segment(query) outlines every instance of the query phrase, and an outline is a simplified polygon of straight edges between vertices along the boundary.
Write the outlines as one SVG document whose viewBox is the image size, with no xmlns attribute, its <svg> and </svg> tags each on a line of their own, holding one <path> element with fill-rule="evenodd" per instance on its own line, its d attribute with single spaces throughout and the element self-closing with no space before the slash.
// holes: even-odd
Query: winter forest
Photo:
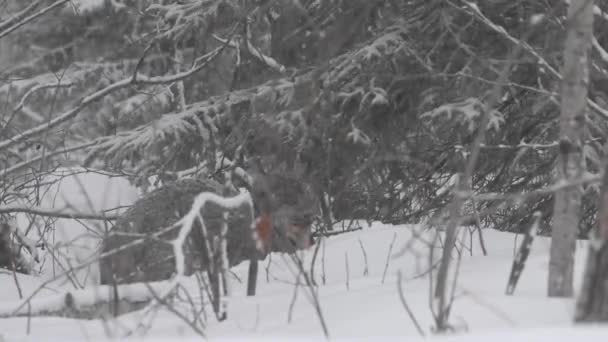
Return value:
<svg viewBox="0 0 608 342">
<path fill-rule="evenodd" d="M 605 341 L 608 337 L 608 81 L 608 0 L 0 0 L 0 341 L 47 340 L 291 340 L 343 340 L 548 341 Z"/>
</svg>

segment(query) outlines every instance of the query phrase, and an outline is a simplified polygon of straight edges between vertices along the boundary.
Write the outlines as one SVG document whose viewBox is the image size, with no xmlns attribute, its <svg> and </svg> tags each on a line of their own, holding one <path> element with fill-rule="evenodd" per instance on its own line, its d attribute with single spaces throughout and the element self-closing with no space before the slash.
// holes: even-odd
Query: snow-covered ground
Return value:
<svg viewBox="0 0 608 342">
<path fill-rule="evenodd" d="M 431 238 L 431 231 L 422 232 L 421 237 L 413 238 L 413 233 L 423 230 L 418 226 L 388 226 L 377 223 L 360 231 L 331 237 L 325 240 L 325 257 L 320 250 L 315 269 L 321 311 L 331 339 L 400 339 L 417 340 L 421 338 L 401 303 L 397 288 L 397 272 L 401 270 L 403 277 L 402 287 L 405 297 L 426 335 L 432 335 L 433 319 L 430 311 L 428 265 L 429 246 L 423 241 Z M 536 238 L 531 255 L 514 296 L 504 294 L 514 252 L 514 235 L 490 230 L 483 230 L 489 255 L 482 255 L 475 237 L 472 255 L 465 250 L 457 283 L 456 298 L 450 320 L 457 331 L 455 335 L 436 337 L 446 341 L 606 341 L 608 329 L 600 327 L 574 327 L 572 323 L 574 304 L 573 299 L 550 299 L 546 297 L 549 242 L 546 238 Z M 290 309 L 295 290 L 294 266 L 285 256 L 274 254 L 267 272 L 268 259 L 260 267 L 257 297 L 245 297 L 245 285 L 232 277 L 232 294 L 229 303 L 227 320 L 219 324 L 209 311 L 205 333 L 211 339 L 243 339 L 277 340 L 294 339 L 317 340 L 324 339 L 319 317 L 309 299 L 310 289 L 300 285 L 290 318 Z M 167 310 L 160 310 L 157 315 L 143 317 L 140 311 L 125 315 L 114 321 L 93 321 L 48 317 L 0 319 L 0 340 L 20 340 L 29 334 L 30 340 L 101 340 L 109 336 L 151 340 L 195 339 L 196 335 L 186 323 Z M 0 273 L 0 311 L 18 306 L 18 293 L 12 274 Z M 21 276 L 19 281 L 24 297 L 36 288 L 41 280 Z M 577 254 L 576 279 L 580 281 L 585 250 L 584 244 L 580 242 Z M 234 274 L 242 280 L 246 279 L 247 267 L 245 263 L 233 268 Z M 382 279 L 389 249 L 394 238 L 395 240 L 384 283 Z M 37 298 L 54 295 L 57 289 L 42 290 Z M 187 285 L 192 294 L 196 293 L 196 281 L 190 278 Z M 312 251 L 307 251 L 303 257 L 310 264 Z"/>
</svg>

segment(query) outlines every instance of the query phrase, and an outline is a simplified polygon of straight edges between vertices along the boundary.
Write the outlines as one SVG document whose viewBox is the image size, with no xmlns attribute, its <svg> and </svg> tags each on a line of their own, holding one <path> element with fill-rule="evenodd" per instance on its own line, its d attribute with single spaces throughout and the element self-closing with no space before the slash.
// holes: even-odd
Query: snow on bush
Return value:
<svg viewBox="0 0 608 342">
<path fill-rule="evenodd" d="M 38 207 L 60 211 L 65 210 L 78 212 L 118 214 L 139 198 L 139 192 L 126 178 L 113 176 L 102 172 L 80 168 L 61 168 L 28 184 L 30 192 L 29 203 L 21 203 L 25 205 L 34 204 Z M 36 240 L 39 247 L 40 261 L 33 267 L 45 278 L 51 278 L 93 257 L 98 253 L 104 232 L 111 227 L 111 223 L 95 220 L 83 220 L 47 218 L 19 212 L 17 216 L 17 225 L 32 239 Z M 78 287 L 98 283 L 98 266 L 96 263 L 75 273 L 67 280 Z"/>
</svg>

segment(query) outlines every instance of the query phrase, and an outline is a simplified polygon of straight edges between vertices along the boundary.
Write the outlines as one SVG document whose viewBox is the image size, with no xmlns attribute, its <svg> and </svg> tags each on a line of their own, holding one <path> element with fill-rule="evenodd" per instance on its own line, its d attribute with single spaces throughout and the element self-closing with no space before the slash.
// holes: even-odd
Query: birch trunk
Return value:
<svg viewBox="0 0 608 342">
<path fill-rule="evenodd" d="M 584 130 L 586 102 L 588 89 L 588 55 L 591 44 L 593 25 L 593 0 L 571 0 L 568 11 L 567 32 L 564 53 L 564 64 L 562 72 L 560 128 L 560 153 L 558 159 L 556 174 L 559 182 L 567 182 L 580 177 L 583 171 L 582 143 Z M 568 297 L 573 295 L 573 274 L 576 237 L 578 229 L 581 198 L 582 193 L 580 187 L 571 187 L 555 192 L 554 212 L 550 255 L 548 285 L 548 296 Z"/>
</svg>

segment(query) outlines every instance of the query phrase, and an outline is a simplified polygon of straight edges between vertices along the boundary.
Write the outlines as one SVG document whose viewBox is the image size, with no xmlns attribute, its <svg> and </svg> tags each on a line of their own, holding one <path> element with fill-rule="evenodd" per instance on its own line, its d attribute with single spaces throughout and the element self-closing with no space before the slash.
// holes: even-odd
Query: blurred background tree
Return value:
<svg viewBox="0 0 608 342">
<path fill-rule="evenodd" d="M 560 68 L 564 42 L 566 3 L 558 1 L 500 0 L 477 2 L 458 0 L 185 0 L 181 1 L 111 0 L 37 1 L 12 1 L 0 4 L 0 166 L 4 185 L 0 199 L 8 204 L 19 191 L 16 179 L 64 165 L 83 164 L 129 176 L 137 185 L 144 185 L 151 174 L 166 180 L 197 171 L 214 178 L 233 159 L 237 148 L 244 145 L 245 159 L 314 180 L 327 220 L 353 218 L 398 223 L 424 221 L 440 225 L 457 174 L 464 169 L 464 159 L 478 129 L 489 130 L 471 183 L 474 192 L 496 194 L 468 201 L 463 223 L 477 223 L 516 233 L 531 224 L 533 211 L 542 212 L 542 233 L 550 232 L 553 203 L 550 191 L 540 191 L 553 183 L 558 146 Z M 599 173 L 607 129 L 606 70 L 608 60 L 605 16 L 595 22 L 596 33 L 591 56 L 590 105 L 583 149 L 587 175 Z M 598 186 L 585 186 L 579 236 L 584 238 L 595 223 Z M 486 100 L 512 49 L 524 43 L 521 53 L 513 60 L 499 105 L 489 109 Z M 20 13 L 26 18 L 50 6 L 57 7 L 6 34 Z M 491 118 L 488 127 L 478 127 L 480 115 L 489 111 Z M 606 9 L 606 1 L 596 1 L 600 13 Z M 538 189 L 534 196 L 513 195 Z"/>
</svg>

